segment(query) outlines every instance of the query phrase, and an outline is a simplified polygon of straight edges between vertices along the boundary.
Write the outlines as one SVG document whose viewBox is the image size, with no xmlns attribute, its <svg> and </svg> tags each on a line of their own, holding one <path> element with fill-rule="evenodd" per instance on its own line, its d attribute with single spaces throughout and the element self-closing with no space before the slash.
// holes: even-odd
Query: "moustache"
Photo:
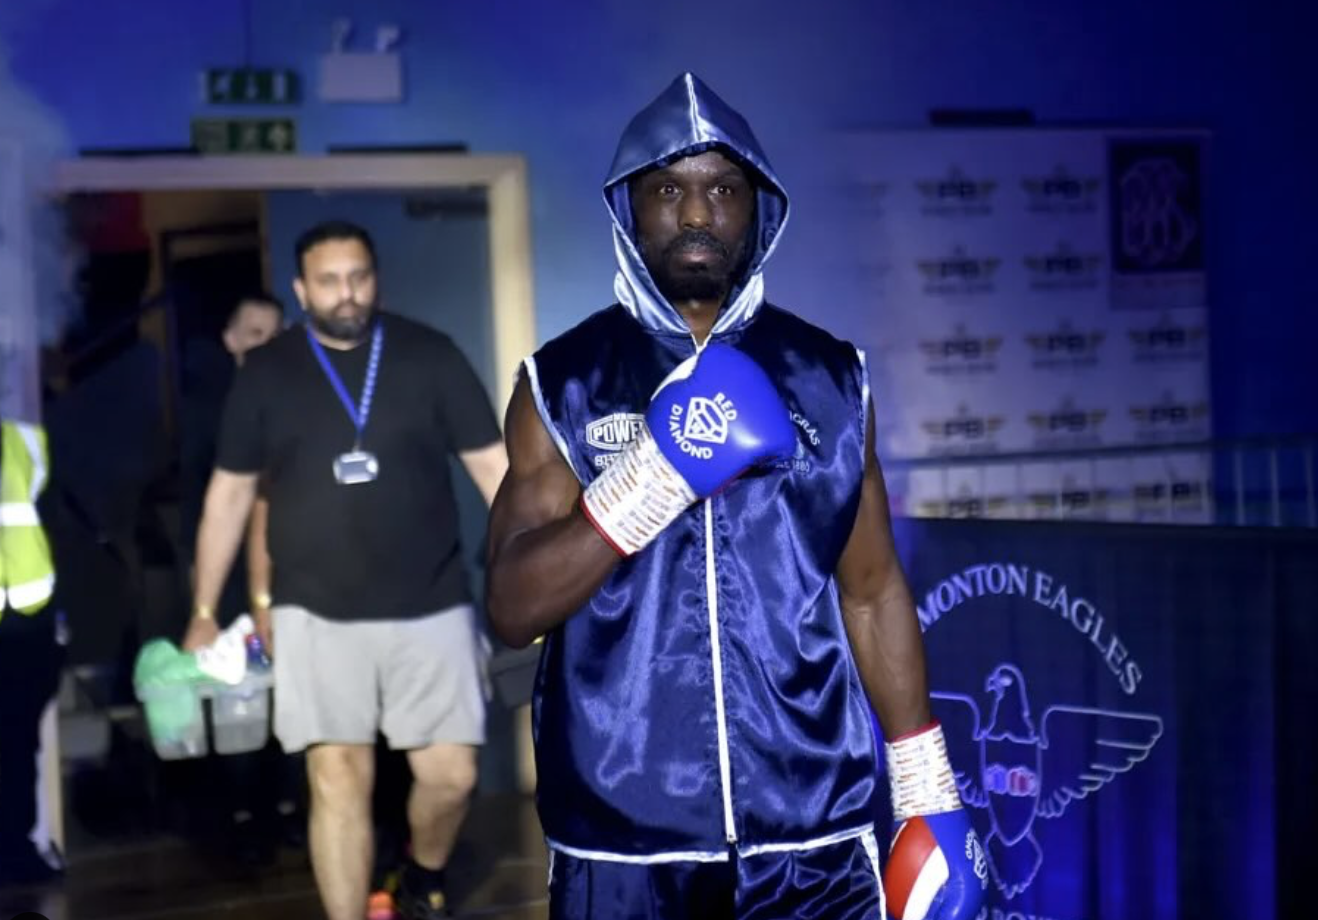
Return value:
<svg viewBox="0 0 1318 920">
<path fill-rule="evenodd" d="M 730 256 L 729 250 L 718 238 L 708 231 L 695 229 L 685 231 L 670 242 L 665 248 L 663 254 L 665 258 L 669 258 L 683 251 L 695 249 L 702 249 L 716 252 L 722 259 L 727 260 Z"/>
</svg>

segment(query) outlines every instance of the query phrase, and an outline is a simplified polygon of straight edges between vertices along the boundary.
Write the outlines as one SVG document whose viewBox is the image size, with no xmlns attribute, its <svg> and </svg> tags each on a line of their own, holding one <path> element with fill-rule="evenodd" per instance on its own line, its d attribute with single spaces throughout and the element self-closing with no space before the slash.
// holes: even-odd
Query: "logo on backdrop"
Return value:
<svg viewBox="0 0 1318 920">
<path fill-rule="evenodd" d="M 1206 483 L 1201 480 L 1174 478 L 1164 481 L 1136 481 L 1131 488 L 1137 517 L 1143 518 L 1164 516 L 1168 512 L 1179 514 L 1202 512 L 1206 509 Z"/>
<path fill-rule="evenodd" d="M 947 376 L 988 374 L 996 372 L 998 368 L 997 354 L 1003 342 L 1002 335 L 977 336 L 967 333 L 965 325 L 958 323 L 951 334 L 945 338 L 921 340 L 919 347 L 925 358 L 926 373 Z"/>
<path fill-rule="evenodd" d="M 1063 321 L 1058 328 L 1048 332 L 1027 333 L 1024 338 L 1031 352 L 1031 363 L 1034 368 L 1044 370 L 1075 369 L 1094 367 L 1098 361 L 1098 348 L 1105 338 L 1105 333 L 1098 330 L 1081 331 L 1074 329 L 1068 321 Z"/>
<path fill-rule="evenodd" d="M 949 255 L 941 258 L 916 259 L 916 267 L 924 278 L 923 291 L 928 296 L 960 297 L 990 294 L 995 290 L 994 276 L 1001 264 L 1001 258 L 973 256 L 968 254 L 964 246 L 956 245 Z"/>
<path fill-rule="evenodd" d="M 1004 418 L 999 415 L 976 415 L 963 403 L 958 405 L 956 412 L 948 417 L 923 421 L 921 426 L 930 440 L 930 450 L 934 453 L 964 453 L 997 451 L 995 436 L 1004 424 Z"/>
<path fill-rule="evenodd" d="M 917 179 L 914 184 L 921 199 L 921 211 L 925 216 L 942 217 L 971 217 L 988 216 L 993 213 L 993 197 L 998 185 L 995 180 L 968 177 L 960 168 L 952 166 L 943 178 Z"/>
<path fill-rule="evenodd" d="M 1103 487 L 1087 487 L 1065 479 L 1059 495 L 1063 514 L 1067 516 L 1104 516 L 1111 496 L 1111 490 Z"/>
<path fill-rule="evenodd" d="M 1045 293 L 1072 292 L 1098 289 L 1105 257 L 1100 253 L 1075 251 L 1069 244 L 1061 243 L 1051 252 L 1024 255 L 1023 262 L 1029 276 L 1029 287 L 1032 291 Z"/>
<path fill-rule="evenodd" d="M 1090 487 L 1067 475 L 1058 487 L 1035 487 L 1025 489 L 1023 494 L 1026 517 L 1032 519 L 1101 519 L 1106 518 L 1114 498 L 1112 489 L 1100 486 Z"/>
<path fill-rule="evenodd" d="M 1025 493 L 1026 506 L 1034 518 L 1105 518 L 1112 498 L 1112 489 L 1100 486 L 1090 486 L 1068 475 L 1063 477 L 1059 487 L 1046 489 L 1040 488 L 1028 489 Z"/>
<path fill-rule="evenodd" d="M 1099 429 L 1107 417 L 1107 410 L 1077 406 L 1071 398 L 1067 397 L 1056 407 L 1050 411 L 1027 412 L 1026 419 L 1035 432 L 1034 446 L 1041 449 L 1096 446 L 1101 443 Z"/>
<path fill-rule="evenodd" d="M 1022 187 L 1027 197 L 1027 210 L 1032 213 L 1043 214 L 1083 214 L 1095 212 L 1098 206 L 1098 196 L 1102 186 L 1102 179 L 1092 176 L 1077 176 L 1060 164 L 1050 175 L 1022 179 Z"/>
<path fill-rule="evenodd" d="M 916 504 L 916 515 L 923 517 L 950 518 L 968 519 L 1000 516 L 1011 505 L 1011 497 L 1006 494 L 978 494 L 966 485 L 962 485 L 954 494 L 946 498 L 932 498 L 920 500 Z"/>
<path fill-rule="evenodd" d="M 1133 350 L 1133 358 L 1138 363 L 1198 362 L 1204 360 L 1206 331 L 1203 325 L 1184 325 L 1173 323 L 1165 313 L 1156 324 L 1128 329 L 1128 334 Z"/>
<path fill-rule="evenodd" d="M 1036 821 L 1057 820 L 1147 759 L 1164 730 L 1160 716 L 1133 710 L 1078 705 L 1062 699 L 1039 703 L 1030 691 L 1025 670 L 1017 662 L 1001 661 L 984 673 L 982 683 L 972 694 L 937 688 L 931 695 L 937 717 L 942 722 L 962 799 L 990 829 L 982 836 L 991 878 L 1002 895 L 1011 900 L 1031 887 L 1044 864 L 1045 853 L 1035 834 Z M 1044 572 L 1011 562 L 972 565 L 939 581 L 916 607 L 922 629 L 927 631 L 962 606 L 987 596 L 1017 596 L 1058 616 L 1089 644 L 1126 696 L 1134 695 L 1143 676 L 1139 664 L 1096 605 Z"/>
<path fill-rule="evenodd" d="M 1128 411 L 1137 425 L 1136 437 L 1143 442 L 1172 442 L 1206 436 L 1206 425 L 1209 413 L 1208 403 L 1204 400 L 1176 400 L 1169 391 L 1164 393 L 1160 400 L 1150 403 L 1131 405 Z"/>
<path fill-rule="evenodd" d="M 1113 180 L 1112 234 L 1114 267 L 1118 272 L 1140 273 L 1201 272 L 1203 268 L 1202 196 L 1199 141 L 1190 140 L 1115 141 L 1110 148 L 1110 170 Z"/>
<path fill-rule="evenodd" d="M 1108 153 L 1109 187 L 1109 247 L 1112 272 L 1108 282 L 1111 305 L 1118 309 L 1206 308 L 1207 302 L 1205 264 L 1202 155 L 1203 137 L 1121 138 L 1110 140 Z"/>
</svg>

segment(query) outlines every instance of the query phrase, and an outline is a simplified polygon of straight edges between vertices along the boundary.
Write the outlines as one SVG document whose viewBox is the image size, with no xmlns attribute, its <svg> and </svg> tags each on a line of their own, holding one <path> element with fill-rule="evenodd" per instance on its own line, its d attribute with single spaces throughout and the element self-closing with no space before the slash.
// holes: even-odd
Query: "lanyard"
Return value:
<svg viewBox="0 0 1318 920">
<path fill-rule="evenodd" d="M 369 417 L 383 343 L 383 323 L 377 318 L 372 336 L 370 353 L 359 408 L 355 405 L 342 380 L 330 362 L 322 344 L 316 339 L 309 325 L 304 327 L 308 341 L 313 352 L 356 428 L 355 450 L 359 449 L 363 431 Z"/>
</svg>

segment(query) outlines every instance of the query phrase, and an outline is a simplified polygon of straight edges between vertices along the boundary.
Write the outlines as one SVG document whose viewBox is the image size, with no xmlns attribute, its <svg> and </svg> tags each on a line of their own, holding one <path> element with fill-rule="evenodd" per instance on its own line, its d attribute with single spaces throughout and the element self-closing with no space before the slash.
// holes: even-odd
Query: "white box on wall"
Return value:
<svg viewBox="0 0 1318 920">
<path fill-rule="evenodd" d="M 322 101 L 331 102 L 395 103 L 403 100 L 401 55 L 393 52 L 333 52 L 322 56 L 319 61 L 318 95 Z"/>
</svg>

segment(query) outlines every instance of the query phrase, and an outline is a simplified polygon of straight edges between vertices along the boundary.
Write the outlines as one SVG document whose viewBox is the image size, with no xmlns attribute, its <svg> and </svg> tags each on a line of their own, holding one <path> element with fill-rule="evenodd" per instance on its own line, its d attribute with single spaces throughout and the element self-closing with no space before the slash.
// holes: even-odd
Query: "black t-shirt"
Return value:
<svg viewBox="0 0 1318 920">
<path fill-rule="evenodd" d="M 354 448 L 355 425 L 313 352 L 301 325 L 248 354 L 227 399 L 215 465 L 235 473 L 263 473 L 270 510 L 268 534 L 276 603 L 293 603 L 335 620 L 411 618 L 470 600 L 459 543 L 459 528 L 448 463 L 451 454 L 489 446 L 501 437 L 489 400 L 469 363 L 446 335 L 398 316 L 386 315 L 376 387 L 360 448 L 379 459 L 378 477 L 372 482 L 344 485 L 334 479 L 333 460 Z M 324 349 L 354 403 L 359 405 L 370 352 L 370 341 L 347 351 Z"/>
</svg>

